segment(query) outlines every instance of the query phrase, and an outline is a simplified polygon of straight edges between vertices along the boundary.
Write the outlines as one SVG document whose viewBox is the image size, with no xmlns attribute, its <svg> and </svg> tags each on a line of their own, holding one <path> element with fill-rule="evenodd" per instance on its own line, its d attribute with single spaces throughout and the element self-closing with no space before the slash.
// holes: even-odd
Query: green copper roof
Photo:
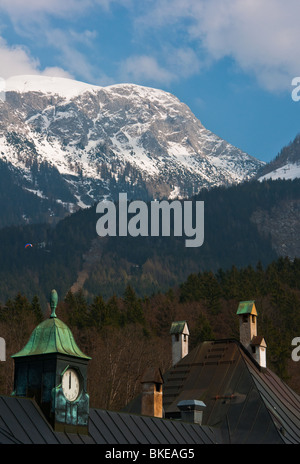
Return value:
<svg viewBox="0 0 300 464">
<path fill-rule="evenodd" d="M 34 329 L 28 342 L 22 350 L 12 356 L 13 358 L 27 356 L 54 353 L 59 353 L 86 359 L 91 359 L 81 351 L 77 345 L 71 331 L 66 324 L 56 317 L 55 311 L 58 300 L 57 294 L 55 290 L 52 290 L 50 299 L 51 313 L 50 318 L 42 322 Z"/>
<path fill-rule="evenodd" d="M 171 326 L 170 333 L 171 334 L 179 334 L 183 332 L 186 322 L 187 321 L 176 321 L 178 322 L 173 322 Z"/>
<path fill-rule="evenodd" d="M 28 342 L 22 350 L 11 357 L 15 358 L 18 357 L 54 353 L 60 353 L 87 359 L 91 359 L 83 353 L 78 347 L 70 330 L 66 324 L 56 317 L 44 321 L 34 329 Z"/>
<path fill-rule="evenodd" d="M 239 303 L 238 309 L 236 314 L 252 314 L 257 315 L 256 306 L 255 308 L 255 303 L 252 299 L 251 301 L 243 301 Z"/>
</svg>

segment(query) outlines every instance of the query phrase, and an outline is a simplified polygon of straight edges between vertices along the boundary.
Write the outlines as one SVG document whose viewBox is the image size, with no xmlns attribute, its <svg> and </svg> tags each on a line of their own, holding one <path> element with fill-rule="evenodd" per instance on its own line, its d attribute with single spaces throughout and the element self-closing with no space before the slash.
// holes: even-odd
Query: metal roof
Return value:
<svg viewBox="0 0 300 464">
<path fill-rule="evenodd" d="M 263 336 L 253 336 L 251 340 L 251 346 L 260 346 L 267 347 L 266 342 Z"/>
<path fill-rule="evenodd" d="M 22 350 L 12 356 L 13 358 L 43 354 L 52 353 L 60 353 L 87 359 L 91 359 L 81 351 L 76 343 L 72 333 L 66 324 L 55 316 L 52 316 L 48 319 L 47 319 L 38 325 L 33 331 L 28 342 Z"/>
<path fill-rule="evenodd" d="M 28 342 L 22 350 L 11 356 L 14 358 L 44 354 L 54 353 L 58 353 L 85 359 L 91 359 L 82 352 L 76 343 L 72 333 L 68 326 L 64 322 L 57 318 L 55 311 L 58 303 L 58 295 L 55 289 L 53 289 L 50 294 L 50 301 L 51 313 L 50 317 L 38 325 L 33 331 Z"/>
<path fill-rule="evenodd" d="M 11 444 L 15 443 L 24 444 L 153 444 L 216 444 L 220 439 L 218 432 L 209 427 L 169 420 L 97 409 L 91 409 L 89 417 L 89 435 L 82 435 L 59 432 L 55 432 L 46 420 L 34 400 L 7 396 L 0 396 L 0 444 Z"/>
<path fill-rule="evenodd" d="M 238 309 L 236 314 L 238 315 L 243 314 L 253 314 L 257 316 L 257 312 L 254 301 L 243 301 L 239 303 Z"/>
<path fill-rule="evenodd" d="M 185 334 L 189 334 L 188 326 L 186 321 L 177 321 L 172 323 L 170 331 L 170 334 L 179 334 L 183 333 L 183 332 L 186 327 L 186 331 Z"/>
<path fill-rule="evenodd" d="M 184 400 L 196 400 L 203 401 L 206 406 L 204 410 L 202 424 L 221 429 L 224 443 L 300 443 L 300 397 L 294 392 L 270 370 L 261 368 L 254 359 L 240 343 L 235 340 L 220 340 L 218 341 L 204 342 L 198 346 L 166 373 L 164 377 L 164 408 L 166 417 L 173 418 L 179 418 L 180 412 L 177 406 L 178 402 Z"/>
<path fill-rule="evenodd" d="M 142 377 L 141 382 L 142 383 L 149 383 L 155 382 L 153 383 L 163 384 L 163 377 L 161 372 L 159 368 L 157 368 L 147 367 Z"/>
</svg>

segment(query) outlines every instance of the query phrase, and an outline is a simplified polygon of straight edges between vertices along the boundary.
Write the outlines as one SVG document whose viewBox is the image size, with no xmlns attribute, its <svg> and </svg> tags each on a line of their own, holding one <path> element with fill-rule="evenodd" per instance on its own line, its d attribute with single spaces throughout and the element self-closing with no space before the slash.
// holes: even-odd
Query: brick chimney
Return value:
<svg viewBox="0 0 300 464">
<path fill-rule="evenodd" d="M 184 357 L 188 354 L 188 343 L 189 331 L 188 326 L 186 321 L 176 321 L 178 322 L 173 322 L 171 326 L 170 333 L 172 337 L 172 363 L 173 367 L 176 364 Z"/>
<path fill-rule="evenodd" d="M 163 380 L 162 375 L 160 369 L 156 368 L 148 368 L 145 372 L 141 380 L 142 386 L 141 415 L 163 418 L 163 389 L 162 391 Z"/>
<path fill-rule="evenodd" d="M 237 314 L 239 316 L 240 332 L 240 341 L 246 349 L 250 352 L 253 357 L 261 367 L 266 367 L 266 348 L 267 346 L 265 340 L 262 336 L 257 336 L 257 318 L 258 314 L 255 306 L 255 302 L 251 300 L 252 301 L 244 301 L 240 302 L 238 307 Z"/>
</svg>

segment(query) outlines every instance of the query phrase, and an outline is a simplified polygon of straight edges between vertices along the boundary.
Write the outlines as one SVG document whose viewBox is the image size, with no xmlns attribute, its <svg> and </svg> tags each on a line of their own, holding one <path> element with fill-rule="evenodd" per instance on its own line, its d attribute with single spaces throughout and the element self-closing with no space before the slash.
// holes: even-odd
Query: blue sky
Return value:
<svg viewBox="0 0 300 464">
<path fill-rule="evenodd" d="M 162 89 L 172 93 L 189 106 L 205 127 L 239 148 L 264 161 L 269 161 L 300 132 L 299 121 L 300 103 L 292 100 L 292 79 L 300 74 L 300 0 L 75 0 L 0 0 L 0 76 L 4 78 L 19 74 L 39 74 L 69 77 L 86 82 L 105 86 L 116 83 L 128 82 Z"/>
</svg>

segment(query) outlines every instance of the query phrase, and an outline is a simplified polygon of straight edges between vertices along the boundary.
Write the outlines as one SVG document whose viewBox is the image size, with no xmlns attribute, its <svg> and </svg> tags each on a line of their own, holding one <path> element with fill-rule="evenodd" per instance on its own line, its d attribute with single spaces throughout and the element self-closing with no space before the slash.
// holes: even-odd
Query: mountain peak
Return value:
<svg viewBox="0 0 300 464">
<path fill-rule="evenodd" d="M 92 84 L 64 77 L 56 77 L 36 74 L 38 75 L 21 75 L 13 76 L 7 79 L 5 89 L 7 91 L 12 91 L 21 93 L 34 92 L 40 92 L 46 94 L 56 94 L 67 99 L 76 97 L 86 92 L 98 92 L 102 90 L 119 93 L 132 95 L 133 94 L 150 97 L 153 96 L 162 97 L 162 95 L 168 96 L 175 99 L 176 97 L 170 93 L 165 91 L 150 87 L 142 86 L 137 84 L 127 83 L 120 83 L 103 86 Z"/>
<path fill-rule="evenodd" d="M 13 76 L 7 79 L 5 89 L 7 91 L 12 91 L 21 93 L 34 92 L 40 92 L 46 94 L 57 94 L 62 97 L 67 98 L 71 98 L 88 91 L 96 90 L 100 88 L 80 81 L 74 80 L 70 78 L 46 76 L 42 75 L 16 75 L 18 76 Z"/>
<path fill-rule="evenodd" d="M 42 197 L 54 197 L 57 201 L 83 207 L 105 198 L 117 199 L 120 192 L 127 192 L 129 197 L 142 199 L 188 197 L 197 193 L 203 188 L 236 183 L 253 177 L 263 163 L 222 139 L 205 128 L 188 107 L 172 94 L 162 90 L 126 83 L 102 87 L 66 78 L 35 75 L 11 77 L 6 83 L 7 99 L 0 106 L 0 157 L 15 173 L 24 187 Z"/>
</svg>

